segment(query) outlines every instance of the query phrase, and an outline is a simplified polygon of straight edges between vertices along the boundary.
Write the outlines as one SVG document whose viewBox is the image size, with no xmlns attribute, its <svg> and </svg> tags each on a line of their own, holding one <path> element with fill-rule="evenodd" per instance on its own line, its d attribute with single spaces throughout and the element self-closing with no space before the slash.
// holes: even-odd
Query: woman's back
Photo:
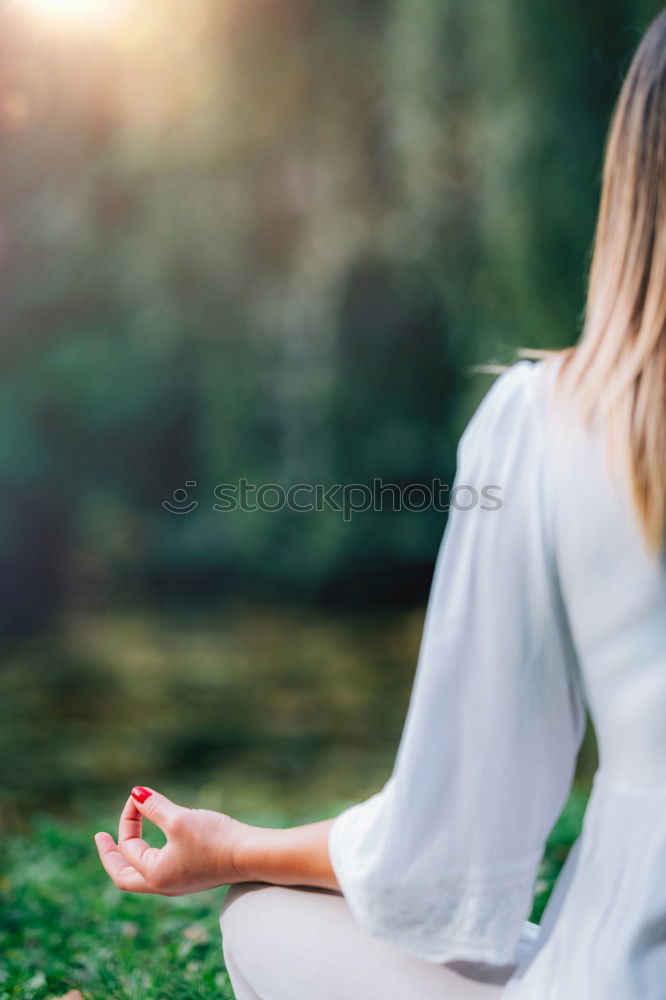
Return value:
<svg viewBox="0 0 666 1000">
<path fill-rule="evenodd" d="M 666 564 L 663 557 L 648 551 L 629 496 L 626 480 L 611 473 L 603 431 L 594 426 L 588 429 L 565 417 L 556 395 L 548 401 L 552 416 L 548 463 L 551 467 L 554 514 L 554 542 L 563 597 L 579 662 L 586 699 L 597 734 L 601 771 L 616 783 L 666 794 Z"/>
<path fill-rule="evenodd" d="M 598 426 L 585 427 L 569 417 L 554 392 L 552 380 L 542 402 L 547 409 L 546 481 L 552 515 L 553 551 L 563 606 L 562 627 L 570 630 L 582 694 L 596 731 L 600 762 L 580 837 L 566 863 L 543 919 L 537 954 L 517 972 L 505 992 L 511 1000 L 542 1000 L 568 998 L 611 1000 L 653 1000 L 666 992 L 666 575 L 664 558 L 648 551 L 625 484 L 610 468 L 604 434 Z"/>
</svg>

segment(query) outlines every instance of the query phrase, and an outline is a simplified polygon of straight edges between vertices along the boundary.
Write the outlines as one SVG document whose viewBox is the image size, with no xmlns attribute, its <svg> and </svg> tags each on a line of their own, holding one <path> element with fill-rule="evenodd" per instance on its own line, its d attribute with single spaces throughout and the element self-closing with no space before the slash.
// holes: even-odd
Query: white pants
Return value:
<svg viewBox="0 0 666 1000">
<path fill-rule="evenodd" d="M 497 967 L 469 962 L 459 962 L 437 965 L 414 959 L 391 944 L 374 937 L 356 921 L 342 895 L 328 890 L 284 887 L 261 884 L 244 884 L 231 887 L 227 894 L 221 916 L 224 957 L 237 1000 L 493 1000 L 497 1000 L 514 966 Z"/>
</svg>

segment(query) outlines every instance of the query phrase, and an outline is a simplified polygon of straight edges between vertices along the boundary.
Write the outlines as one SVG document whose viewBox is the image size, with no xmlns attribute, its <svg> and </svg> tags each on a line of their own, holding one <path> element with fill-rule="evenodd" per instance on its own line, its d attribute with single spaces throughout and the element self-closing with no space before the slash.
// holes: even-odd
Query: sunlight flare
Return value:
<svg viewBox="0 0 666 1000">
<path fill-rule="evenodd" d="M 119 9 L 125 5 L 117 0 L 21 0 L 24 7 L 34 15 L 55 22 L 74 25 L 95 24 L 105 24 L 118 18 Z"/>
</svg>

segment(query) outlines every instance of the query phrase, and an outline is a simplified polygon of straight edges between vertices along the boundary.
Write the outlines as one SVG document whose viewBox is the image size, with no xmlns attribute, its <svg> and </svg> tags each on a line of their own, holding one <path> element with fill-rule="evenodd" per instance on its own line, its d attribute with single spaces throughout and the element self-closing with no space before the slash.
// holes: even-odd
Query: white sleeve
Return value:
<svg viewBox="0 0 666 1000">
<path fill-rule="evenodd" d="M 332 865 L 352 912 L 371 932 L 419 958 L 438 963 L 460 958 L 504 965 L 512 960 L 530 911 L 535 879 L 546 838 L 568 794 L 584 726 L 584 710 L 575 656 L 560 603 L 549 532 L 549 500 L 544 484 L 543 434 L 535 364 L 526 361 L 515 364 L 494 383 L 459 442 L 456 486 L 474 486 L 481 501 L 472 510 L 452 509 L 438 557 L 408 713 L 392 775 L 380 792 L 342 812 L 332 824 L 329 845 Z M 482 487 L 500 487 L 501 509 L 483 509 Z M 471 492 L 457 490 L 458 508 L 470 502 Z"/>
</svg>

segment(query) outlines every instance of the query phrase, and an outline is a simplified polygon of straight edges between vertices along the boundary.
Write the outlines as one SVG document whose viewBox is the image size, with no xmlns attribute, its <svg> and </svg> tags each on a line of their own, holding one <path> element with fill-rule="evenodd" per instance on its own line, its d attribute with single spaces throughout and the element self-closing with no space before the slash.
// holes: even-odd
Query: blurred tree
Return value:
<svg viewBox="0 0 666 1000">
<path fill-rule="evenodd" d="M 367 482 L 378 475 L 402 484 L 451 478 L 457 435 L 487 383 L 468 385 L 461 376 L 467 360 L 509 358 L 515 345 L 569 344 L 577 335 L 584 296 L 584 267 L 594 225 L 604 132 L 623 70 L 646 22 L 661 6 L 644 0 L 596 0 L 583 6 L 538 0 L 377 0 L 324 6 L 308 0 L 191 0 L 185 18 L 178 0 L 155 0 L 99 31 L 56 29 L 12 3 L 0 12 L 0 385 L 2 493 L 0 548 L 9 569 L 3 611 L 5 629 L 37 627 L 87 592 L 101 600 L 173 600 L 245 592 L 283 600 L 421 601 L 444 522 L 439 513 L 365 513 L 345 525 L 337 514 L 213 512 L 213 487 L 219 483 Z M 196 481 L 197 512 L 182 518 L 167 514 L 160 504 L 187 481 Z"/>
</svg>

